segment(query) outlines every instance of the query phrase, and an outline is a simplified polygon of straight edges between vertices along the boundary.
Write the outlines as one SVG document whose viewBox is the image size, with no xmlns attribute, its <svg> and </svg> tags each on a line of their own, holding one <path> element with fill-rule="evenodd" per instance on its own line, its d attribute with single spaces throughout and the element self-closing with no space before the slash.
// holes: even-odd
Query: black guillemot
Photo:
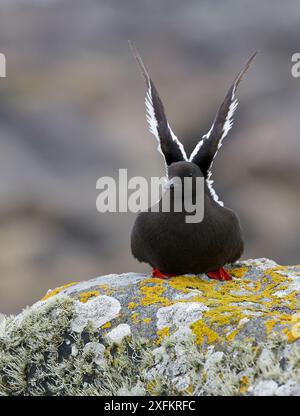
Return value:
<svg viewBox="0 0 300 416">
<path fill-rule="evenodd" d="M 235 96 L 237 87 L 257 53 L 252 55 L 229 89 L 224 100 L 218 110 L 211 128 L 208 133 L 204 135 L 188 158 L 183 146 L 172 131 L 166 117 L 162 102 L 143 62 L 136 48 L 129 42 L 132 52 L 145 79 L 147 87 L 146 101 L 147 117 L 150 129 L 158 141 L 158 149 L 164 157 L 169 181 L 173 178 L 204 178 L 204 216 L 202 221 L 197 223 L 186 223 L 185 218 L 185 212 L 176 212 L 171 207 L 170 212 L 154 212 L 150 209 L 139 213 L 134 224 L 131 235 L 131 248 L 133 256 L 139 261 L 150 264 L 153 268 L 152 277 L 166 278 L 186 274 L 197 274 L 206 273 L 210 278 L 223 281 L 232 279 L 223 266 L 238 260 L 242 254 L 244 247 L 240 222 L 235 212 L 228 208 L 219 199 L 212 185 L 211 174 L 212 165 L 215 157 L 233 123 L 232 118 L 237 105 L 237 100 Z"/>
</svg>

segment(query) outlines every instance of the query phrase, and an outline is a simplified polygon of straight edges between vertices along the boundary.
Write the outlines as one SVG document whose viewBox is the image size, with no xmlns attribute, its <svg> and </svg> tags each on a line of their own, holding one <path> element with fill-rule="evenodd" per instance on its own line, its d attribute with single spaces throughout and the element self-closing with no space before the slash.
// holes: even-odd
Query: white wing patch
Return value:
<svg viewBox="0 0 300 416">
<path fill-rule="evenodd" d="M 146 111 L 146 117 L 149 127 L 149 131 L 154 135 L 158 142 L 158 146 L 157 148 L 160 153 L 165 157 L 161 149 L 160 139 L 158 131 L 158 123 L 155 116 L 155 113 L 153 105 L 152 96 L 151 85 L 149 81 L 148 82 L 148 89 L 146 95 L 145 101 Z M 181 152 L 183 156 L 184 160 L 188 160 L 186 153 L 182 144 L 175 135 L 172 130 L 168 122 L 168 126 L 172 139 L 177 145 Z"/>
<path fill-rule="evenodd" d="M 219 205 L 224 206 L 224 202 L 220 200 L 213 186 L 214 180 L 210 179 L 212 174 L 211 170 L 213 163 L 214 160 L 219 150 L 223 143 L 224 138 L 225 138 L 232 127 L 233 125 L 233 116 L 236 109 L 238 105 L 238 101 L 235 97 L 235 90 L 234 88 L 232 95 L 232 101 L 229 108 L 223 128 L 223 133 L 220 140 L 218 144 L 218 149 L 214 156 L 209 169 L 207 180 L 208 187 L 210 191 L 213 198 Z M 212 128 L 210 131 L 211 132 Z"/>
<path fill-rule="evenodd" d="M 211 128 L 207 134 L 203 135 L 201 140 L 198 143 L 191 154 L 189 160 L 191 162 L 195 156 L 200 150 L 203 144 L 205 139 L 209 138 L 212 130 L 214 126 L 214 123 L 211 127 Z"/>
<path fill-rule="evenodd" d="M 196 157 L 199 152 L 200 156 L 201 148 L 206 141 L 210 139 L 211 134 L 217 134 L 217 137 L 211 137 L 211 141 L 218 137 L 221 132 L 221 137 L 218 139 L 217 148 L 208 167 L 207 176 L 206 180 L 210 191 L 213 198 L 216 202 L 222 206 L 224 205 L 222 201 L 220 201 L 218 196 L 213 188 L 213 180 L 211 180 L 211 169 L 215 158 L 218 151 L 222 145 L 224 139 L 227 135 L 233 124 L 233 116 L 238 104 L 235 94 L 237 88 L 244 75 L 250 66 L 257 54 L 256 51 L 248 60 L 244 68 L 240 71 L 225 97 L 225 99 L 222 104 L 217 113 L 216 118 L 211 128 L 207 134 L 203 136 L 195 148 L 190 157 L 189 161 L 191 161 Z M 218 121 L 219 112 L 222 111 L 222 106 L 226 104 L 227 96 L 229 96 L 229 102 L 230 102 L 225 119 L 220 132 L 213 132 L 214 128 L 214 124 Z M 216 126 L 218 131 L 218 124 L 217 126 Z"/>
<path fill-rule="evenodd" d="M 213 198 L 220 206 L 224 206 L 224 202 L 220 200 L 214 188 L 213 187 L 214 180 L 210 179 L 212 173 L 209 170 L 208 176 L 206 180 L 209 190 Z"/>
<path fill-rule="evenodd" d="M 171 134 L 172 139 L 178 146 L 183 156 L 184 160 L 188 161 L 188 157 L 187 156 L 183 145 L 182 144 L 175 135 L 172 130 L 168 122 L 168 127 Z"/>
<path fill-rule="evenodd" d="M 169 155 L 164 155 L 162 149 L 161 142 L 166 139 L 166 147 L 171 144 L 167 142 L 171 140 L 176 145 L 177 149 L 175 149 L 175 146 L 170 146 L 172 151 L 176 153 L 176 160 L 184 160 L 188 161 L 186 153 L 183 146 L 177 138 L 171 129 L 168 122 L 167 122 L 162 103 L 154 86 L 146 68 L 137 50 L 129 40 L 129 46 L 134 57 L 141 71 L 146 82 L 147 88 L 146 96 L 145 100 L 146 110 L 146 116 L 149 126 L 150 132 L 154 135 L 158 142 L 158 150 L 164 157 L 166 167 L 167 169 L 167 159 Z M 159 113 L 157 113 L 158 118 L 162 117 L 163 127 L 169 129 L 165 133 L 168 137 L 160 137 L 159 132 L 159 125 L 156 116 L 156 112 L 153 103 L 157 98 L 158 104 L 158 109 Z"/>
<path fill-rule="evenodd" d="M 224 206 L 224 202 L 220 200 L 213 186 L 214 181 L 211 178 L 212 173 L 211 170 L 214 160 L 219 150 L 223 143 L 224 138 L 225 138 L 233 125 L 233 116 L 236 109 L 238 105 L 238 101 L 235 97 L 235 92 L 236 88 L 233 88 L 231 99 L 232 99 L 223 127 L 222 131 L 223 131 L 222 135 L 218 143 L 217 150 L 213 157 L 208 173 L 206 181 L 211 194 L 213 198 L 219 205 Z M 203 136 L 203 138 L 199 142 L 190 156 L 189 161 L 191 161 L 201 148 L 204 142 L 204 140 L 209 139 L 214 126 L 214 123 L 211 128 L 207 134 Z"/>
</svg>

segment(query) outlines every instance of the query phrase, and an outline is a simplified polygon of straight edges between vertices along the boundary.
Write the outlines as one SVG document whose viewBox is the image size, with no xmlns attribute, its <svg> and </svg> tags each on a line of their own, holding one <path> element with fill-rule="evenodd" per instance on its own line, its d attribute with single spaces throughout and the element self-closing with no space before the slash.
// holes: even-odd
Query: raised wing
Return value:
<svg viewBox="0 0 300 416">
<path fill-rule="evenodd" d="M 238 104 L 235 94 L 237 88 L 245 73 L 257 54 L 256 51 L 249 59 L 244 67 L 237 76 L 227 93 L 224 100 L 218 110 L 211 128 L 207 134 L 203 136 L 194 149 L 189 159 L 192 162 L 198 165 L 207 181 L 210 190 L 213 197 L 220 205 L 224 205 L 222 201 L 220 201 L 212 186 L 213 182 L 211 179 L 211 167 L 218 151 L 222 144 L 223 140 L 227 135 L 233 124 L 233 116 Z"/>
<path fill-rule="evenodd" d="M 129 41 L 129 45 L 132 53 L 146 81 L 147 89 L 145 101 L 147 114 L 146 115 L 150 131 L 156 138 L 158 142 L 158 150 L 164 157 L 166 165 L 167 166 L 174 162 L 188 160 L 183 146 L 172 131 L 166 117 L 163 104 L 143 62 L 136 48 Z"/>
</svg>

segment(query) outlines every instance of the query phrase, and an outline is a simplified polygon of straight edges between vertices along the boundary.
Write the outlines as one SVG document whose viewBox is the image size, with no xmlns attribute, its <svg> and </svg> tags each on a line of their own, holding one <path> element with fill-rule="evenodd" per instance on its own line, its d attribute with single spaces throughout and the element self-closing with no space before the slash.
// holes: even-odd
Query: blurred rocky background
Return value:
<svg viewBox="0 0 300 416">
<path fill-rule="evenodd" d="M 216 110 L 233 78 L 253 51 L 259 49 L 260 53 L 239 89 L 240 105 L 236 113 L 234 126 L 214 164 L 215 187 L 226 204 L 238 211 L 244 229 L 246 244 L 245 257 L 270 257 L 280 263 L 300 263 L 300 132 L 300 80 L 291 76 L 291 55 L 300 51 L 299 38 L 300 15 L 298 0 L 287 1 L 269 0 L 264 2 L 193 0 L 131 0 L 47 0 L 0 0 L 0 50 L 7 58 L 7 78 L 0 79 L 0 313 L 14 313 L 41 297 L 46 290 L 67 282 L 83 280 L 106 273 L 149 270 L 146 265 L 139 264 L 131 257 L 129 238 L 135 214 L 99 214 L 95 208 L 97 178 L 105 175 L 118 176 L 118 168 L 128 168 L 130 175 L 163 176 L 164 164 L 156 149 L 156 141 L 147 130 L 144 112 L 144 83 L 128 50 L 127 39 L 133 40 L 140 50 L 164 101 L 170 123 L 189 151 L 210 127 Z"/>
</svg>

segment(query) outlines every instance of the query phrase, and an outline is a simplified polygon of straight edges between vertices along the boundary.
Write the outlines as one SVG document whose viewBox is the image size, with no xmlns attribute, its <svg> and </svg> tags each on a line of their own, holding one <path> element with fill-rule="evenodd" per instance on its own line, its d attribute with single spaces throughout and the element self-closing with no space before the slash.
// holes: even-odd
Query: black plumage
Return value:
<svg viewBox="0 0 300 416">
<path fill-rule="evenodd" d="M 165 158 L 168 179 L 170 184 L 173 178 L 178 177 L 183 181 L 186 177 L 204 177 L 204 216 L 202 222 L 192 223 L 186 223 L 186 211 L 175 212 L 173 205 L 176 186 L 169 189 L 166 195 L 171 197 L 171 207 L 170 212 L 164 212 L 159 208 L 157 213 L 150 209 L 139 214 L 135 222 L 131 235 L 131 247 L 133 256 L 138 260 L 149 264 L 155 269 L 159 269 L 163 274 L 195 274 L 206 273 L 220 269 L 226 264 L 234 262 L 239 259 L 243 251 L 243 241 L 241 227 L 238 217 L 234 211 L 225 207 L 216 194 L 212 186 L 211 169 L 216 154 L 232 125 L 232 117 L 237 105 L 235 94 L 238 84 L 257 53 L 253 54 L 244 68 L 238 75 L 229 89 L 216 115 L 211 129 L 197 144 L 189 159 L 187 157 L 183 147 L 172 131 L 167 121 L 162 102 L 152 81 L 136 49 L 131 45 L 132 51 L 144 75 L 148 88 L 146 100 L 150 130 L 156 137 L 159 143 L 159 149 Z M 161 207 L 162 200 L 157 203 Z"/>
</svg>

